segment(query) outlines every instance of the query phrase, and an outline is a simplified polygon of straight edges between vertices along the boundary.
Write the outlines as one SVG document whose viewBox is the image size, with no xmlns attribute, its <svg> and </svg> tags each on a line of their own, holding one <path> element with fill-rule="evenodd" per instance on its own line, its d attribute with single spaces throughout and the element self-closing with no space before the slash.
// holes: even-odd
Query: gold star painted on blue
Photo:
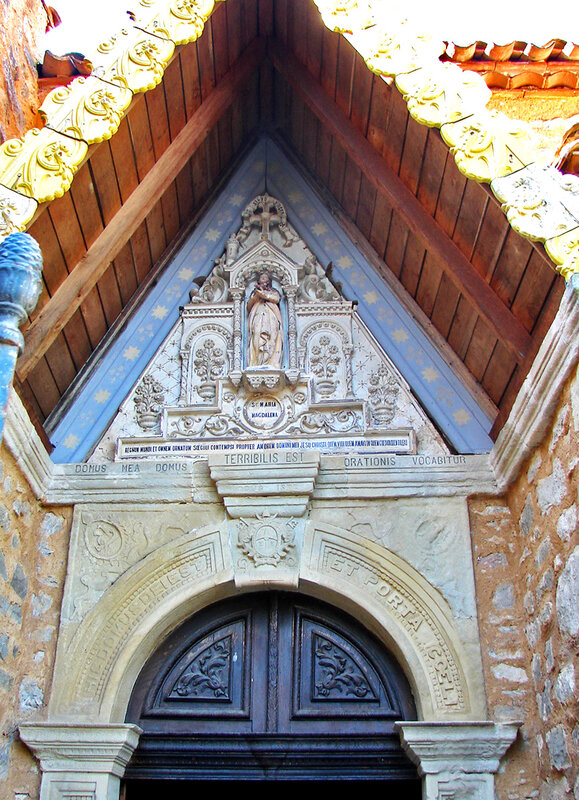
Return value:
<svg viewBox="0 0 579 800">
<path fill-rule="evenodd" d="M 436 369 L 432 367 L 428 367 L 422 371 L 422 376 L 424 380 L 430 383 L 437 381 L 440 377 L 440 373 Z"/>
<path fill-rule="evenodd" d="M 105 389 L 101 389 L 95 393 L 93 400 L 98 404 L 103 404 L 109 399 L 111 395 L 110 391 Z"/>
<path fill-rule="evenodd" d="M 80 441 L 79 437 L 71 433 L 66 438 L 62 443 L 65 448 L 69 449 L 73 449 L 78 445 Z"/>
<path fill-rule="evenodd" d="M 189 281 L 193 278 L 195 273 L 192 269 L 188 268 L 183 268 L 177 273 L 177 277 L 181 280 L 185 281 Z"/>
<path fill-rule="evenodd" d="M 373 305 L 377 303 L 379 299 L 377 292 L 373 290 L 366 292 L 363 296 L 364 299 L 369 305 Z"/>
<path fill-rule="evenodd" d="M 158 304 L 152 311 L 152 316 L 157 319 L 162 320 L 166 317 L 170 310 L 165 306 Z"/>
<path fill-rule="evenodd" d="M 454 413 L 453 416 L 454 419 L 460 427 L 461 426 L 466 425 L 471 419 L 471 415 L 463 408 L 461 408 Z"/>
<path fill-rule="evenodd" d="M 327 226 L 323 223 L 320 222 L 315 224 L 312 228 L 313 233 L 317 236 L 320 236 L 327 232 L 328 230 Z"/>
<path fill-rule="evenodd" d="M 123 352 L 123 356 L 126 360 L 133 361 L 140 355 L 140 349 L 131 345 Z"/>
<path fill-rule="evenodd" d="M 400 344 L 408 340 L 409 336 L 405 330 L 401 328 L 399 328 L 392 332 L 391 336 L 394 341 Z"/>
<path fill-rule="evenodd" d="M 210 228 L 205 234 L 205 238 L 210 241 L 214 242 L 218 240 L 220 236 L 220 231 L 214 228 Z"/>
<path fill-rule="evenodd" d="M 349 269 L 354 266 L 352 259 L 346 255 L 337 260 L 337 266 L 343 269 Z"/>
</svg>

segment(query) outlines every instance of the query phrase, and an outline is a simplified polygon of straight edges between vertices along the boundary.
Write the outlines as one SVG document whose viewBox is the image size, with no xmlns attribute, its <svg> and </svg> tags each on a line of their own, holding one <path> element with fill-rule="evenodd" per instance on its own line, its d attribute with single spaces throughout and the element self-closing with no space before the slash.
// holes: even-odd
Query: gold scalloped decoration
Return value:
<svg viewBox="0 0 579 800">
<path fill-rule="evenodd" d="M 168 4 L 165 4 L 159 14 L 146 25 L 149 30 L 157 35 L 161 35 L 160 30 L 179 46 L 196 40 L 203 32 L 205 23 L 213 11 L 215 0 L 174 0 Z"/>
<path fill-rule="evenodd" d="M 528 165 L 536 160 L 536 142 L 529 125 L 519 120 L 513 120 L 497 112 L 491 112 L 485 110 L 457 122 L 443 124 L 441 128 L 442 137 L 449 146 L 459 169 L 466 177 L 482 182 L 490 182 L 492 179 L 507 175 Z"/>
<path fill-rule="evenodd" d="M 35 213 L 38 205 L 34 199 L 13 191 L 1 185 L 0 186 L 0 240 L 13 233 L 24 231 Z"/>
<path fill-rule="evenodd" d="M 573 274 L 579 273 L 579 227 L 575 229 L 556 237 L 550 239 L 545 242 L 545 249 L 557 266 L 557 270 L 562 274 L 565 280 L 569 280 Z"/>
<path fill-rule="evenodd" d="M 372 24 L 373 19 L 369 3 L 362 0 L 314 0 L 317 6 L 323 21 L 327 28 L 332 32 L 352 34 L 367 27 Z"/>
<path fill-rule="evenodd" d="M 133 97 L 132 92 L 127 88 L 105 82 L 94 76 L 78 78 L 67 87 L 59 87 L 48 94 L 40 108 L 40 113 L 46 124 L 52 128 L 70 135 L 77 131 L 80 137 L 90 144 L 109 139 L 117 131 L 123 116 Z"/>
<path fill-rule="evenodd" d="M 409 72 L 426 66 L 430 67 L 445 50 L 444 43 L 428 35 L 417 32 L 414 26 L 405 21 L 398 25 L 395 32 L 382 32 L 379 40 L 372 49 L 369 56 L 364 56 L 368 68 L 376 74 L 391 76 Z"/>
<path fill-rule="evenodd" d="M 161 82 L 165 69 L 173 55 L 175 44 L 167 35 L 153 35 L 139 29 L 125 29 L 118 35 L 107 41 L 100 44 L 98 48 L 98 55 L 111 63 L 105 68 L 102 77 L 106 80 L 137 93 L 152 89 Z"/>
<path fill-rule="evenodd" d="M 492 94 L 482 77 L 476 73 L 464 72 L 455 64 L 435 62 L 426 68 L 419 69 L 409 73 L 399 74 L 396 78 L 396 85 L 406 101 L 409 112 L 419 123 L 432 127 L 439 127 L 443 124 L 459 120 L 484 108 Z"/>
<path fill-rule="evenodd" d="M 3 184 L 13 190 L 36 199 L 40 203 L 62 196 L 70 187 L 74 175 L 87 153 L 88 146 L 84 141 L 66 136 L 47 128 L 30 130 L 22 138 L 9 140 L 0 146 L 0 174 Z"/>
</svg>

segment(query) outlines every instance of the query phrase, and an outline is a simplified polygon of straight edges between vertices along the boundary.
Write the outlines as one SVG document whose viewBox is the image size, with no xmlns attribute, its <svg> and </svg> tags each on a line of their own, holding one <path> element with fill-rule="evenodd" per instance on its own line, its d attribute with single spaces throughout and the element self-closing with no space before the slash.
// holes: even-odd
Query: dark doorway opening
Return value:
<svg viewBox="0 0 579 800">
<path fill-rule="evenodd" d="M 127 800 L 165 791 L 169 780 L 171 797 L 191 796 L 191 791 L 210 781 L 263 781 L 324 782 L 341 780 L 388 783 L 388 797 L 420 798 L 420 783 L 415 769 L 402 750 L 393 722 L 417 718 L 415 706 L 407 680 L 392 655 L 358 621 L 324 603 L 297 594 L 268 592 L 242 595 L 202 610 L 173 633 L 147 662 L 136 682 L 125 720 L 143 727 L 142 737 L 128 767 L 124 787 Z"/>
</svg>

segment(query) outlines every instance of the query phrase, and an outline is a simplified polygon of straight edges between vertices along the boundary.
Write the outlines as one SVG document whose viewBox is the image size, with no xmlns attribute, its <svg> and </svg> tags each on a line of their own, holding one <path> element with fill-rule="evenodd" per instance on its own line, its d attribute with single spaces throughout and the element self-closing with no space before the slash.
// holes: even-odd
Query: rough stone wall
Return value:
<svg viewBox="0 0 579 800">
<path fill-rule="evenodd" d="M 475 498 L 470 504 L 482 654 L 491 717 L 496 720 L 523 720 L 521 734 L 497 783 L 500 800 L 579 798 L 578 760 L 579 734 L 577 700 L 579 625 L 579 551 L 577 495 L 579 471 L 579 385 L 576 377 L 566 387 L 549 431 L 503 499 Z"/>
<path fill-rule="evenodd" d="M 72 509 L 45 508 L 37 501 L 10 454 L 2 447 L 0 451 L 0 766 L 0 798 L 38 798 L 40 776 L 36 760 L 18 738 L 17 727 L 23 720 L 44 718 L 50 689 L 63 587 Z"/>
<path fill-rule="evenodd" d="M 42 60 L 40 48 L 47 21 L 47 17 L 40 0 L 0 0 L 0 47 L 1 59 L 0 82 L 0 141 L 20 136 L 29 128 L 34 127 L 38 108 L 37 62 Z"/>
</svg>

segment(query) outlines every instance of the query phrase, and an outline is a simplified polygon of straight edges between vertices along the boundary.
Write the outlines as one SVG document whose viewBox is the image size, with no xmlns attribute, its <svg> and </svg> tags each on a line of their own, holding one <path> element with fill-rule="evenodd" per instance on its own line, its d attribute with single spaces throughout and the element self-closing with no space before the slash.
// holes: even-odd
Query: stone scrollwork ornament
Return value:
<svg viewBox="0 0 579 800">
<path fill-rule="evenodd" d="M 407 23 L 401 23 L 394 31 L 384 32 L 381 37 L 365 60 L 369 69 L 378 74 L 383 75 L 395 76 L 401 73 L 407 73 L 430 64 L 433 59 L 439 57 L 444 51 L 444 42 L 433 39 L 430 35 L 421 34 Z"/>
</svg>

